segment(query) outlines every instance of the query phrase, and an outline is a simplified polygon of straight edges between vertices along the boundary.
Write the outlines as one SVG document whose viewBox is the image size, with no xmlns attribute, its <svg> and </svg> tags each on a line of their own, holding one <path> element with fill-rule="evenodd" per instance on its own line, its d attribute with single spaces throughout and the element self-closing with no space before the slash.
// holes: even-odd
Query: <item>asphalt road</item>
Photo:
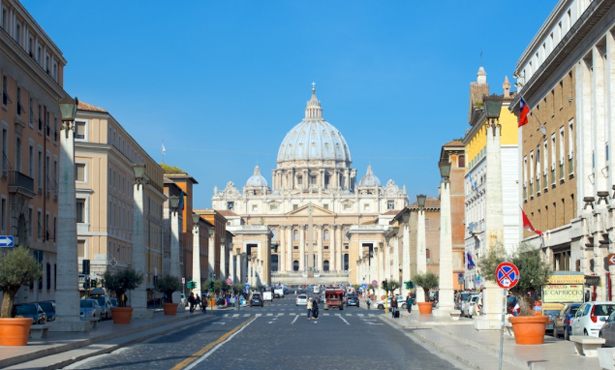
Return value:
<svg viewBox="0 0 615 370">
<path fill-rule="evenodd" d="M 378 317 L 384 314 L 382 310 L 367 310 L 363 307 L 348 307 L 343 310 L 324 311 L 321 304 L 319 320 L 307 320 L 305 305 L 296 307 L 293 294 L 282 299 L 266 302 L 264 307 L 243 308 L 239 311 L 231 310 L 215 311 L 213 320 L 121 349 L 109 354 L 95 357 L 70 365 L 64 369 L 119 369 L 152 370 L 165 369 L 178 370 L 201 369 L 367 369 L 457 369 L 453 364 L 441 358 L 433 351 L 417 343 L 407 335 L 407 331 L 392 327 Z"/>
</svg>

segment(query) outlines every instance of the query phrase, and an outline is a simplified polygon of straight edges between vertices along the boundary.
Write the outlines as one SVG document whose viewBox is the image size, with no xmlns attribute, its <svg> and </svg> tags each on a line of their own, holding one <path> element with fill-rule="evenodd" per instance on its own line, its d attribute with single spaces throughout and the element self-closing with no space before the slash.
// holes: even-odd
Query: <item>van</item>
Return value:
<svg viewBox="0 0 615 370">
<path fill-rule="evenodd" d="M 275 289 L 274 290 L 274 296 L 277 298 L 284 298 L 284 289 L 282 288 L 277 288 Z"/>
<path fill-rule="evenodd" d="M 273 301 L 273 295 L 271 291 L 265 291 L 262 293 L 262 297 L 263 301 Z"/>
</svg>

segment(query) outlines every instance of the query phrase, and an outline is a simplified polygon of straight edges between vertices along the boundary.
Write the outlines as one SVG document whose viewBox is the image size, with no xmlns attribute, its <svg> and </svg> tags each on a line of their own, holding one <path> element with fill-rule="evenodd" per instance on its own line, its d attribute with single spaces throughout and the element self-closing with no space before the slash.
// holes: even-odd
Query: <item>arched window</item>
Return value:
<svg viewBox="0 0 615 370">
<path fill-rule="evenodd" d="M 329 230 L 324 230 L 324 234 L 323 236 L 324 240 L 329 240 Z"/>
<path fill-rule="evenodd" d="M 329 271 L 329 261 L 327 260 L 326 259 L 323 263 L 323 270 L 325 271 Z"/>
<path fill-rule="evenodd" d="M 299 261 L 295 260 L 293 262 L 293 271 L 299 271 Z"/>
<path fill-rule="evenodd" d="M 299 239 L 299 233 L 296 229 L 293 234 L 293 239 L 294 241 L 298 241 Z"/>
<path fill-rule="evenodd" d="M 426 261 L 428 261 L 429 263 L 430 259 L 430 250 L 428 249 L 426 249 Z"/>
</svg>

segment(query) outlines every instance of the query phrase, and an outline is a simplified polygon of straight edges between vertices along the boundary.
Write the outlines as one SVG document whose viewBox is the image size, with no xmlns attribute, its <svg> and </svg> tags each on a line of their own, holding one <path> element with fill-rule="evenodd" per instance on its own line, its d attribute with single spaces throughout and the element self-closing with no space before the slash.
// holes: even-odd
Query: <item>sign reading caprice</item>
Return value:
<svg viewBox="0 0 615 370">
<path fill-rule="evenodd" d="M 553 320 L 559 313 L 566 303 L 583 303 L 584 289 L 584 282 L 585 278 L 583 272 L 569 271 L 556 271 L 551 276 L 549 280 L 549 284 L 542 287 L 542 314 L 550 317 L 546 330 L 553 330 Z"/>
<path fill-rule="evenodd" d="M 542 299 L 543 303 L 549 303 L 556 302 L 565 303 L 582 302 L 584 292 L 583 285 L 547 285 L 543 287 L 543 294 Z"/>
</svg>

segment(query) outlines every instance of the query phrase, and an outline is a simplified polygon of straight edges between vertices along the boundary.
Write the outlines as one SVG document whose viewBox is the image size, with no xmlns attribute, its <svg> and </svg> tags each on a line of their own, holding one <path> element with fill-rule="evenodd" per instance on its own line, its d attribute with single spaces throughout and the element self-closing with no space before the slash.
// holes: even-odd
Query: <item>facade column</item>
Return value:
<svg viewBox="0 0 615 370">
<path fill-rule="evenodd" d="M 198 295 L 202 292 L 201 272 L 200 244 L 200 234 L 199 225 L 200 217 L 198 221 L 193 223 L 193 252 L 192 275 L 192 279 L 196 284 L 194 289 Z"/>
<path fill-rule="evenodd" d="M 323 256 L 324 252 L 323 244 L 323 240 L 324 234 L 323 236 L 324 229 L 323 225 L 319 225 L 318 229 L 319 233 L 318 240 L 317 239 L 318 253 L 318 259 L 317 257 L 318 265 L 316 269 L 316 270 L 321 271 L 323 271 L 323 260 L 324 260 Z"/>
<path fill-rule="evenodd" d="M 380 243 L 383 247 L 383 259 L 384 267 L 383 265 L 384 275 L 384 279 L 390 280 L 394 278 L 392 274 L 391 263 L 391 254 L 390 249 L 388 243 Z"/>
<path fill-rule="evenodd" d="M 336 228 L 336 239 L 337 243 L 336 254 L 336 270 L 338 271 L 342 271 L 343 269 L 343 249 L 344 251 L 343 242 L 343 237 L 344 227 L 345 226 L 341 225 L 340 226 Z"/>
<path fill-rule="evenodd" d="M 217 234 L 214 229 L 214 232 L 210 234 L 208 245 L 208 255 L 207 262 L 208 260 L 207 269 L 207 275 L 208 279 L 211 275 L 211 274 L 215 272 L 215 241 L 217 237 Z"/>
<path fill-rule="evenodd" d="M 279 253 L 278 258 L 278 272 L 286 271 L 286 240 L 285 227 L 281 226 L 278 229 L 278 249 Z"/>
<path fill-rule="evenodd" d="M 235 271 L 235 262 L 233 256 L 233 249 L 231 245 L 231 248 L 229 248 L 228 256 L 229 260 L 229 276 L 232 280 L 232 284 L 237 283 Z"/>
<path fill-rule="evenodd" d="M 144 180 L 135 179 L 133 194 L 134 203 L 133 212 L 133 226 L 132 249 L 132 268 L 138 272 L 143 273 L 144 278 L 141 284 L 135 289 L 130 292 L 130 306 L 134 308 L 133 313 L 133 317 L 140 318 L 151 318 L 154 312 L 147 309 L 147 292 L 146 288 L 147 282 L 146 257 L 144 221 L 145 220 L 144 207 L 144 196 L 143 189 L 144 185 Z"/>
<path fill-rule="evenodd" d="M 400 279 L 400 275 L 399 271 L 400 267 L 399 258 L 399 241 L 397 236 L 393 236 L 387 243 L 392 243 L 393 262 L 392 271 L 394 279 L 396 280 Z M 405 287 L 404 282 L 409 280 L 403 280 L 399 282 L 400 284 L 400 292 L 402 292 L 404 287 Z"/>
<path fill-rule="evenodd" d="M 226 258 L 227 254 L 226 251 L 227 249 L 226 236 L 221 243 L 220 256 L 220 274 L 219 278 L 222 282 L 223 281 L 225 280 L 227 275 L 226 262 Z"/>
<path fill-rule="evenodd" d="M 329 251 L 329 262 L 330 270 L 335 271 L 337 270 L 336 265 L 336 245 L 337 225 L 330 225 L 329 232 L 329 242 L 330 240 Z"/>
<path fill-rule="evenodd" d="M 236 255 L 236 266 L 235 264 L 236 270 L 236 274 L 237 278 L 236 282 L 238 283 L 242 283 L 242 266 L 241 253 L 241 249 L 239 248 L 237 248 L 238 253 Z"/>
<path fill-rule="evenodd" d="M 91 323 L 80 320 L 79 312 L 80 306 L 80 296 L 78 288 L 78 259 L 76 215 L 74 137 L 74 120 L 65 121 L 63 120 L 59 135 L 60 144 L 58 201 L 57 273 L 56 282 L 57 289 L 55 295 L 57 304 L 55 321 L 51 322 L 51 330 L 58 331 L 89 331 Z"/>
<path fill-rule="evenodd" d="M 299 248 L 300 253 L 299 260 L 299 266 L 300 271 L 307 271 L 306 267 L 305 254 L 305 235 L 306 229 L 305 225 L 300 227 L 299 240 L 300 238 L 299 243 L 300 243 Z"/>
<path fill-rule="evenodd" d="M 287 253 L 286 259 L 287 263 L 287 270 L 285 271 L 293 271 L 294 264 L 293 263 L 293 258 L 294 246 L 293 248 L 292 226 L 287 226 L 285 230 L 287 238 L 286 239 L 286 244 L 285 246 Z"/>
<path fill-rule="evenodd" d="M 426 271 L 426 256 L 425 247 L 426 243 L 425 232 L 425 211 L 424 207 L 419 209 L 418 213 L 417 230 L 417 243 L 416 256 L 417 274 L 424 274 Z M 416 293 L 417 302 L 425 302 L 424 294 Z"/>
</svg>

